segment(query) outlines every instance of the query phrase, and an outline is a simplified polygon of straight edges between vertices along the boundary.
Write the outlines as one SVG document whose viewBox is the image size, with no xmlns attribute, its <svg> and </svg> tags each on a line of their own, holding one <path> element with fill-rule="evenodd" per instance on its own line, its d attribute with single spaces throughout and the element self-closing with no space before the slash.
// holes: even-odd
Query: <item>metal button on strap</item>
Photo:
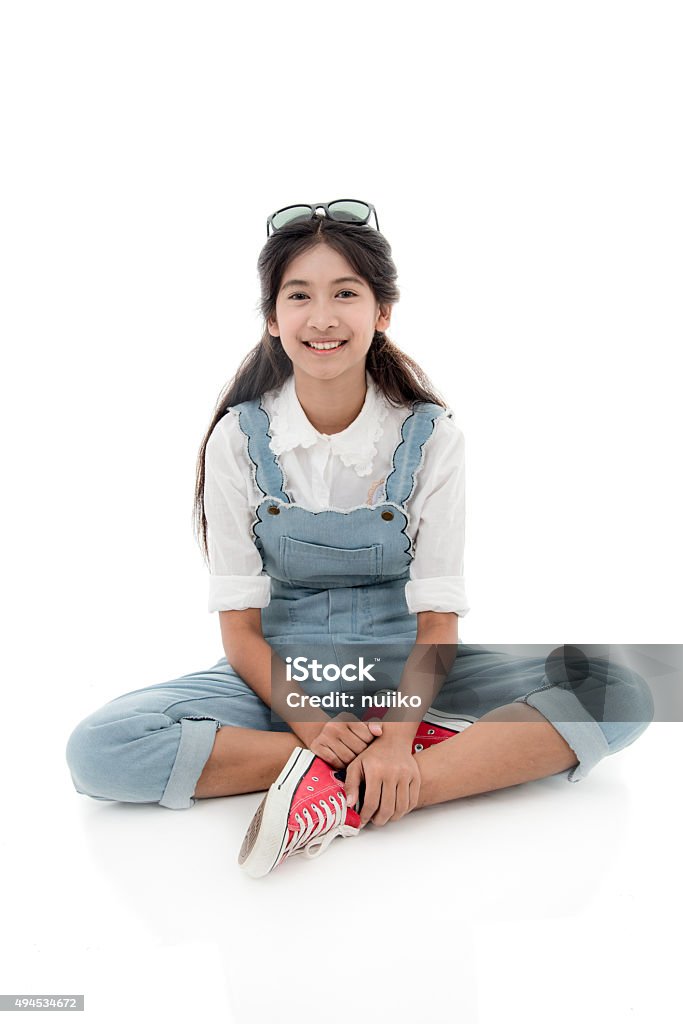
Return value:
<svg viewBox="0 0 683 1024">
<path fill-rule="evenodd" d="M 394 519 L 394 514 L 390 511 L 386 510 L 381 513 L 381 518 L 386 521 L 390 521 Z"/>
<path fill-rule="evenodd" d="M 274 505 L 272 505 L 268 507 L 268 513 L 272 515 L 276 515 L 280 514 L 280 510 L 278 506 Z"/>
</svg>

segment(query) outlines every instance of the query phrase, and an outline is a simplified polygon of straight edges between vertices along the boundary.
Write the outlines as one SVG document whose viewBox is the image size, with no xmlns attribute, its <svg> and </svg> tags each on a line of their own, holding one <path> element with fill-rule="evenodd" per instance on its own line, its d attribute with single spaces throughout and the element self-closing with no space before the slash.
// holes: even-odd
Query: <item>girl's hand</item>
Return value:
<svg viewBox="0 0 683 1024">
<path fill-rule="evenodd" d="M 344 768 L 372 743 L 374 739 L 382 734 L 382 725 L 378 722 L 363 722 L 350 715 L 342 714 L 325 724 L 313 741 L 309 743 L 309 749 L 336 769 Z"/>
<path fill-rule="evenodd" d="M 365 795 L 360 813 L 362 826 L 372 820 L 373 824 L 380 826 L 389 821 L 397 821 L 417 806 L 421 782 L 419 768 L 410 748 L 381 741 L 375 743 L 357 756 L 347 769 L 345 785 L 348 805 L 356 806 L 361 780 L 365 781 Z"/>
</svg>

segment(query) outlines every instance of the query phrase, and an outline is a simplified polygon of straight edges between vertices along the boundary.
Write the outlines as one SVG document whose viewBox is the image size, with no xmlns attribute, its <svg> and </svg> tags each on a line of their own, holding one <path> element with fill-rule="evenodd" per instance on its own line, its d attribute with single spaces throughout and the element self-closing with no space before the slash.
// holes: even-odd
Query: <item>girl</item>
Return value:
<svg viewBox="0 0 683 1024">
<path fill-rule="evenodd" d="M 564 772 L 576 783 L 603 757 L 631 744 L 652 721 L 653 703 L 647 684 L 631 670 L 563 647 L 546 659 L 515 658 L 461 643 L 457 623 L 468 610 L 463 574 L 465 492 L 463 433 L 420 367 L 386 337 L 393 305 L 399 298 L 391 252 L 370 203 L 340 201 L 283 208 L 267 219 L 268 239 L 259 257 L 264 333 L 221 396 L 199 453 L 194 522 L 210 571 L 210 611 L 218 611 L 225 656 L 209 669 L 119 696 L 81 722 L 68 739 L 67 758 L 75 789 L 97 799 L 156 803 L 169 808 L 188 808 L 199 798 L 268 790 L 246 834 L 238 860 L 251 876 L 262 876 L 293 853 L 318 854 L 337 836 L 354 836 L 370 821 L 379 827 L 417 808 Z"/>
</svg>

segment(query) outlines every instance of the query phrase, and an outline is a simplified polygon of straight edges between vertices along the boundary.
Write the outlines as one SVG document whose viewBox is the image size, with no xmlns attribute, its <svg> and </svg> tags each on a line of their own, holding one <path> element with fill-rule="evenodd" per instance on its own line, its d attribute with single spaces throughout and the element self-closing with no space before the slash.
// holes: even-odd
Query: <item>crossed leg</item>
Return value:
<svg viewBox="0 0 683 1024">
<path fill-rule="evenodd" d="M 418 806 L 425 806 L 518 784 L 561 772 L 578 763 L 575 753 L 545 717 L 535 709 L 521 701 L 491 710 L 451 740 L 444 741 L 416 754 L 422 780 Z M 302 743 L 294 734 L 286 732 L 269 732 L 224 726 L 218 730 L 214 747 L 199 779 L 194 794 L 198 798 L 218 797 L 267 789 L 277 777 L 292 751 Z"/>
<path fill-rule="evenodd" d="M 490 711 L 451 740 L 446 740 L 416 754 L 421 775 L 421 784 L 418 807 L 425 806 L 524 783 L 562 772 L 578 764 L 576 754 L 551 723 L 536 709 L 522 702 L 516 702 Z"/>
</svg>

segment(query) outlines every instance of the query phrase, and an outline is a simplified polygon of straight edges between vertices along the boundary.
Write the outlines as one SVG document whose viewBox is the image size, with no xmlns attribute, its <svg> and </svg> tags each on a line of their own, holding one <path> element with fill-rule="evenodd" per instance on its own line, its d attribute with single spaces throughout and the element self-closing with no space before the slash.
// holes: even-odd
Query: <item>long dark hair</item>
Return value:
<svg viewBox="0 0 683 1024">
<path fill-rule="evenodd" d="M 388 242 L 381 233 L 368 225 L 350 225 L 324 217 L 292 224 L 272 234 L 261 251 L 257 265 L 261 286 L 260 310 L 265 325 L 276 313 L 276 300 L 285 271 L 290 261 L 309 249 L 323 242 L 343 256 L 359 276 L 366 280 L 380 306 L 388 306 L 397 302 L 400 295 L 396 282 L 397 272 Z M 233 377 L 220 392 L 211 422 L 200 447 L 197 463 L 193 516 L 195 534 L 208 565 L 207 524 L 204 507 L 205 457 L 207 443 L 217 423 L 235 405 L 259 397 L 264 393 L 283 384 L 293 373 L 293 366 L 278 337 L 271 336 L 266 326 L 259 342 L 244 358 Z M 366 369 L 379 389 L 390 403 L 398 406 L 421 402 L 432 402 L 446 408 L 447 404 L 437 392 L 422 368 L 394 344 L 384 332 L 375 331 L 366 359 Z"/>
</svg>

